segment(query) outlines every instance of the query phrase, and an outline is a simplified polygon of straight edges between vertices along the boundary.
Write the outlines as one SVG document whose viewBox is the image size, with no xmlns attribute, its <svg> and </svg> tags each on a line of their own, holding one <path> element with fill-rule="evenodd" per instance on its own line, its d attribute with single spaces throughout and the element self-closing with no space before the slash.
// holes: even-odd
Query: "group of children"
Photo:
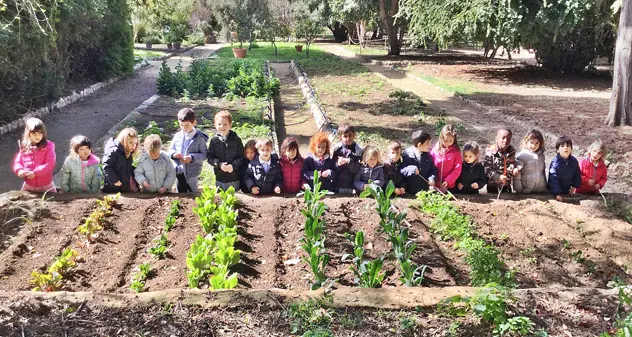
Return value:
<svg viewBox="0 0 632 337">
<path fill-rule="evenodd" d="M 586 156 L 579 161 L 572 154 L 572 140 L 561 136 L 556 143 L 557 155 L 551 162 L 547 181 L 544 153 L 544 138 L 538 130 L 531 130 L 522 141 L 522 149 L 518 154 L 511 144 L 512 134 L 507 128 L 498 130 L 494 144 L 488 147 L 482 161 L 480 146 L 474 142 L 465 143 L 461 152 L 455 128 L 449 125 L 444 126 L 435 145 L 431 146 L 431 135 L 420 130 L 413 132 L 411 139 L 412 146 L 404 150 L 399 142 L 390 142 L 385 162 L 376 146 L 363 148 L 355 142 L 356 131 L 348 124 L 342 124 L 337 131 L 341 141 L 332 148 L 328 133 L 319 132 L 310 139 L 308 156 L 304 159 L 300 154 L 298 141 L 292 136 L 284 140 L 278 154 L 274 153 L 272 141 L 268 139 L 248 140 L 244 146 L 239 136 L 232 130 L 232 115 L 226 111 L 220 111 L 213 117 L 217 133 L 211 138 L 196 128 L 196 118 L 193 109 L 186 108 L 177 112 L 180 131 L 176 133 L 167 152 L 163 151 L 159 135 L 148 135 L 143 142 L 144 151 L 134 168 L 134 157 L 140 145 L 136 129 L 127 128 L 106 143 L 101 171 L 99 159 L 92 154 L 92 145 L 86 136 L 78 135 L 70 140 L 70 155 L 65 159 L 61 172 L 61 190 L 65 192 L 98 192 L 103 178 L 103 191 L 107 193 L 147 191 L 162 194 L 172 190 L 174 183 L 179 193 L 198 191 L 198 178 L 205 160 L 214 168 L 217 186 L 223 189 L 232 187 L 256 195 L 300 192 L 306 184 L 313 186 L 315 178 L 322 184 L 322 188 L 340 194 L 359 193 L 373 183 L 383 187 L 391 181 L 395 184 L 395 195 L 402 196 L 433 188 L 445 193 L 477 194 L 486 185 L 488 192 L 536 193 L 549 191 L 558 200 L 562 201 L 566 195 L 598 193 L 607 181 L 607 171 L 604 162 L 605 147 L 599 142 L 592 143 Z M 45 126 L 39 119 L 31 118 L 26 121 L 24 134 L 13 168 L 16 175 L 24 179 L 23 190 L 38 192 L 57 191 L 52 178 L 56 158 L 54 143 L 48 140 Z"/>
</svg>

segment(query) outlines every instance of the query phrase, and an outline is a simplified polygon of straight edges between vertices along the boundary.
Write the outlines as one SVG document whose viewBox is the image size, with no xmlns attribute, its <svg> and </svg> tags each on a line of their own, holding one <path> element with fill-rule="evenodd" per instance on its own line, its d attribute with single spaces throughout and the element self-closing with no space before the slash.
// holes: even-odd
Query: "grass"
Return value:
<svg viewBox="0 0 632 337">
<path fill-rule="evenodd" d="M 355 53 L 365 55 L 379 56 L 383 56 L 387 55 L 388 51 L 385 49 L 380 49 L 372 47 L 366 47 L 360 48 L 360 46 L 358 45 L 342 45 L 344 48 Z"/>
<path fill-rule="evenodd" d="M 462 95 L 467 96 L 481 91 L 476 84 L 467 81 L 463 81 L 451 79 L 443 79 L 432 76 L 425 75 L 417 73 L 416 75 L 422 79 L 445 90 L 456 93 Z"/>
<path fill-rule="evenodd" d="M 143 59 L 144 58 L 150 59 L 157 58 L 167 55 L 167 53 L 159 51 L 146 50 L 138 49 L 134 49 L 134 57 L 137 58 Z"/>
</svg>

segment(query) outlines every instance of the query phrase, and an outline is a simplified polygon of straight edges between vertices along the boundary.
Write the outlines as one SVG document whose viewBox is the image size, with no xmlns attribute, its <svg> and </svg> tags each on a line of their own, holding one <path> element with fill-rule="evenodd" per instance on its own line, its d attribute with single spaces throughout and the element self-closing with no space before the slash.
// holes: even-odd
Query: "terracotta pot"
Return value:
<svg viewBox="0 0 632 337">
<path fill-rule="evenodd" d="M 181 44 L 183 43 L 179 42 L 174 42 L 173 45 L 175 50 L 180 50 L 181 48 Z"/>
<path fill-rule="evenodd" d="M 303 46 L 304 45 L 295 45 L 295 48 L 297 52 L 302 52 Z"/>
<path fill-rule="evenodd" d="M 247 50 L 246 48 L 234 48 L 232 49 L 233 51 L 234 57 L 239 59 L 242 58 L 246 58 L 246 54 Z"/>
<path fill-rule="evenodd" d="M 170 51 L 173 47 L 173 43 L 172 42 L 168 42 L 167 45 L 167 47 Z"/>
<path fill-rule="evenodd" d="M 147 42 L 146 44 L 146 48 L 148 49 L 152 49 L 152 43 L 151 42 Z"/>
</svg>

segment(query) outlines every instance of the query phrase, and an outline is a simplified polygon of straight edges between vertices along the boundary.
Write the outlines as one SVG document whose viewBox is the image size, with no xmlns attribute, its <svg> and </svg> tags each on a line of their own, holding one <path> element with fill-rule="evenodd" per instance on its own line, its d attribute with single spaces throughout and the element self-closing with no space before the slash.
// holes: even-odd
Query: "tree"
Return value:
<svg viewBox="0 0 632 337">
<path fill-rule="evenodd" d="M 380 16 L 387 34 L 388 44 L 389 46 L 388 55 L 400 55 L 401 51 L 401 38 L 403 35 L 403 31 L 397 33 L 400 26 L 396 20 L 395 16 L 399 13 L 399 0 L 379 0 L 379 10 Z M 402 18 L 397 20 L 404 20 L 403 16 Z"/>
<path fill-rule="evenodd" d="M 250 49 L 257 33 L 269 19 L 270 13 L 267 0 L 206 0 L 208 5 L 216 15 L 222 25 L 229 28 L 229 33 L 233 31 L 237 32 L 237 37 L 241 47 L 244 41 L 250 42 L 249 50 Z"/>
<path fill-rule="evenodd" d="M 632 5 L 629 0 L 625 0 L 621 9 L 621 13 L 619 21 L 618 35 L 616 43 L 612 96 L 611 97 L 609 113 L 605 123 L 610 126 L 632 125 L 632 60 L 631 56 L 632 42 Z"/>
<path fill-rule="evenodd" d="M 301 15 L 296 18 L 295 34 L 297 39 L 304 39 L 306 43 L 306 56 L 309 57 L 309 52 L 311 44 L 315 38 L 322 30 L 322 25 L 317 19 L 312 16 L 308 15 Z"/>
</svg>

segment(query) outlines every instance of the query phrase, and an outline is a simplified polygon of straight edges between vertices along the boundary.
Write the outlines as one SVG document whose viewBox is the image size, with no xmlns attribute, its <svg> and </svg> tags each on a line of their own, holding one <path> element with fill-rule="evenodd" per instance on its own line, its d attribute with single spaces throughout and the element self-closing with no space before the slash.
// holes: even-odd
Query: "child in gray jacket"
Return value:
<svg viewBox="0 0 632 337">
<path fill-rule="evenodd" d="M 134 171 L 135 178 L 138 183 L 145 191 L 163 194 L 170 191 L 176 179 L 176 172 L 169 155 L 161 150 L 162 143 L 158 135 L 153 134 L 146 137 L 144 143 L 144 147 L 146 151 L 139 160 L 138 165 Z"/>
<path fill-rule="evenodd" d="M 514 190 L 518 193 L 542 193 L 547 192 L 546 169 L 544 150 L 544 142 L 543 135 L 538 130 L 531 130 L 523 140 L 521 152 L 516 156 L 517 166 L 520 171 L 514 178 Z"/>
<path fill-rule="evenodd" d="M 82 135 L 76 135 L 70 141 L 70 154 L 65 160 L 61 170 L 61 180 L 60 187 L 63 192 L 79 193 L 84 192 L 97 193 L 101 186 L 101 181 L 103 173 L 99 165 L 100 161 L 97 157 L 92 154 L 92 144 L 88 138 Z"/>
<path fill-rule="evenodd" d="M 384 185 L 384 168 L 379 151 L 377 148 L 368 145 L 364 150 L 361 163 L 362 165 L 359 172 L 355 175 L 354 182 L 354 186 L 357 193 L 363 191 L 369 187 L 369 183 L 370 181 L 381 187 Z"/>
<path fill-rule="evenodd" d="M 200 131 L 195 129 L 196 123 L 196 117 L 194 111 L 189 108 L 183 108 L 178 113 L 177 117 L 181 130 L 174 135 L 168 153 L 170 157 L 174 161 L 177 181 L 177 190 L 180 193 L 193 192 L 198 192 L 198 178 L 201 173 L 203 165 L 207 155 L 207 144 L 209 137 Z"/>
</svg>

